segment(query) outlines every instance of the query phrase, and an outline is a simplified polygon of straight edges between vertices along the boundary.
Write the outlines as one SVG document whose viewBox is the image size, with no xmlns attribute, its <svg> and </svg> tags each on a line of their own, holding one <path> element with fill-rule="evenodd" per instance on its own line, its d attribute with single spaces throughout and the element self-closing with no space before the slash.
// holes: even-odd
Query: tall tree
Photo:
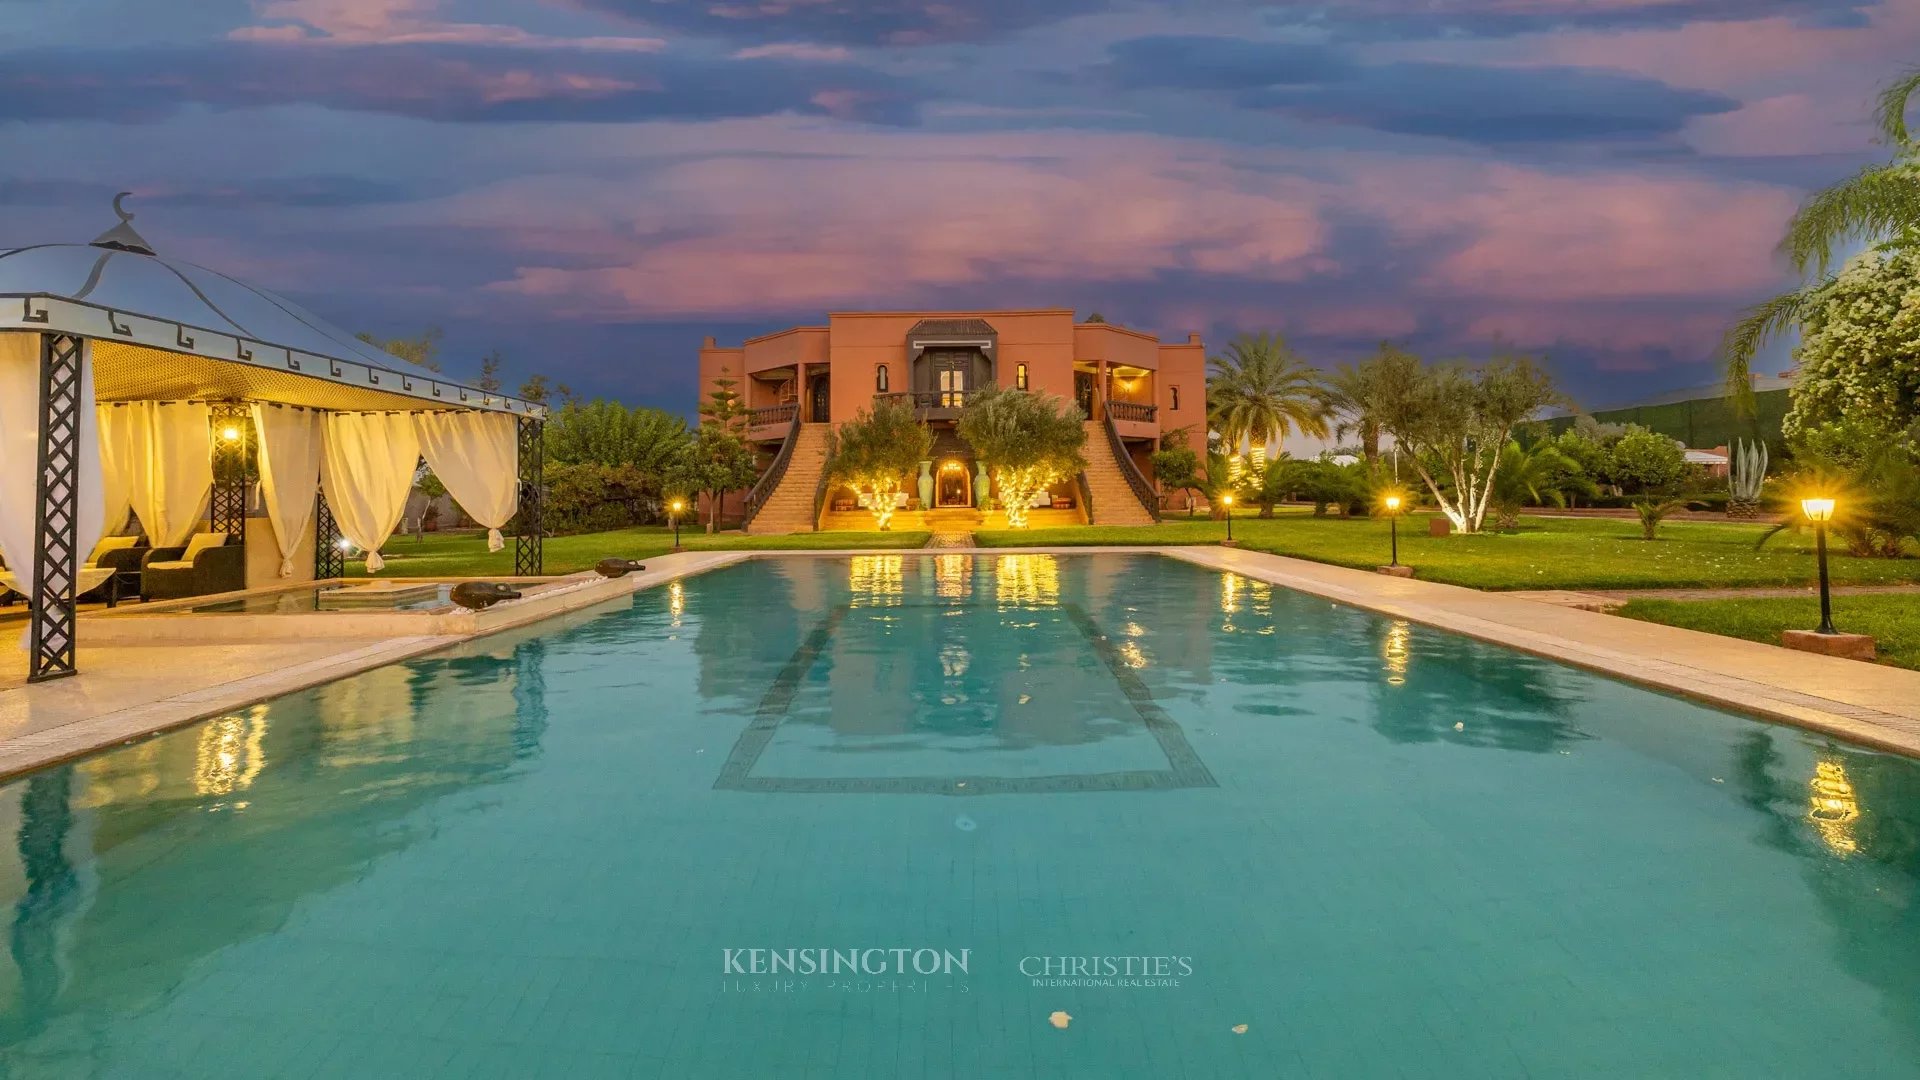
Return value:
<svg viewBox="0 0 1920 1080">
<path fill-rule="evenodd" d="M 928 426 L 919 421 L 915 408 L 905 399 L 879 399 L 831 434 L 827 479 L 850 486 L 866 497 L 878 529 L 888 530 L 903 483 L 922 460 L 930 456 L 934 438 Z"/>
<path fill-rule="evenodd" d="M 702 422 L 716 424 L 728 430 L 744 433 L 747 426 L 747 418 L 751 411 L 733 379 L 721 378 L 714 380 L 714 388 L 700 404 L 699 411 Z"/>
<path fill-rule="evenodd" d="M 358 339 L 374 346 L 400 359 L 437 373 L 441 371 L 441 365 L 437 359 L 444 333 L 439 326 L 429 326 L 419 337 L 385 339 L 363 332 L 357 335 Z"/>
<path fill-rule="evenodd" d="M 1731 390 L 1742 400 L 1751 399 L 1751 360 L 1769 340 L 1802 323 L 1831 280 L 1830 267 L 1836 250 L 1853 240 L 1888 241 L 1911 247 L 1920 243 L 1920 143 L 1907 123 L 1908 110 L 1920 88 L 1920 68 L 1892 82 L 1881 94 L 1876 115 L 1877 128 L 1893 149 L 1892 160 L 1868 167 L 1857 174 L 1810 197 L 1790 221 L 1779 248 L 1798 272 L 1813 278 L 1800 289 L 1771 298 L 1747 310 L 1726 335 L 1721 349 Z"/>
<path fill-rule="evenodd" d="M 1336 437 L 1344 437 L 1349 433 L 1358 434 L 1363 455 L 1369 463 L 1377 461 L 1380 453 L 1381 427 L 1379 419 L 1378 392 L 1372 381 L 1376 369 L 1364 364 L 1344 364 L 1325 377 L 1323 390 L 1325 403 L 1333 418 L 1332 426 Z M 1376 356 L 1398 351 L 1395 345 L 1382 342 Z"/>
<path fill-rule="evenodd" d="M 670 489 L 697 493 L 708 497 L 709 509 L 706 531 L 710 533 L 716 529 L 722 504 L 727 494 L 750 487 L 757 478 L 759 472 L 752 450 L 738 434 L 714 423 L 702 424 L 672 475 L 669 485 Z"/>
<path fill-rule="evenodd" d="M 957 424 L 958 433 L 975 451 L 992 475 L 996 492 L 1012 528 L 1026 528 L 1029 512 L 1042 491 L 1085 470 L 1087 464 L 1082 451 L 1086 438 L 1083 412 L 1075 405 L 1055 395 L 991 387 L 972 398 Z"/>
<path fill-rule="evenodd" d="M 500 376 L 504 358 L 499 349 L 493 348 L 481 360 L 479 377 L 476 382 L 476 388 L 489 393 L 496 393 L 502 390 L 503 386 Z"/>
<path fill-rule="evenodd" d="M 1500 357 L 1475 369 L 1459 363 L 1428 367 L 1410 354 L 1395 350 L 1365 362 L 1373 369 L 1382 430 L 1406 453 L 1443 513 L 1461 532 L 1479 532 L 1494 492 L 1503 449 L 1508 445 L 1515 426 L 1545 407 L 1562 401 L 1548 374 L 1526 357 Z"/>
<path fill-rule="evenodd" d="M 1328 408 L 1317 370 L 1295 354 L 1278 334 L 1242 334 L 1230 342 L 1223 354 L 1208 359 L 1207 403 L 1210 423 L 1233 445 L 1244 448 L 1256 469 L 1264 462 L 1267 445 L 1296 431 L 1323 438 L 1329 434 Z"/>
</svg>

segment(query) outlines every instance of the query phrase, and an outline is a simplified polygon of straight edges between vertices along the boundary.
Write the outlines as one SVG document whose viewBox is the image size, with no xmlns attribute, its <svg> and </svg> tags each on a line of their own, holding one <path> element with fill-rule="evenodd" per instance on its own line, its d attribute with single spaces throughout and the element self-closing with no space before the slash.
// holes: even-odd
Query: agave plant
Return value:
<svg viewBox="0 0 1920 1080">
<path fill-rule="evenodd" d="M 1757 440 L 1751 443 L 1736 441 L 1730 454 L 1728 478 L 1730 492 L 1729 517 L 1752 518 L 1760 514 L 1760 502 L 1769 460 L 1766 443 Z"/>
</svg>

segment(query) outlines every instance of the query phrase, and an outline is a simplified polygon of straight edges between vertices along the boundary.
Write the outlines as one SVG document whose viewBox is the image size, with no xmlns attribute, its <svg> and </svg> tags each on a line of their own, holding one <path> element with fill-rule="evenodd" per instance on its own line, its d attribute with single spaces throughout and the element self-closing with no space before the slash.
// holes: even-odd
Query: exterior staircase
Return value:
<svg viewBox="0 0 1920 1080">
<path fill-rule="evenodd" d="M 1123 465 L 1115 459 L 1104 424 L 1096 419 L 1083 422 L 1088 437 L 1083 451 L 1089 465 L 1083 474 L 1092 495 L 1091 523 L 1097 525 L 1151 525 L 1156 521 L 1129 485 L 1123 472 Z"/>
<path fill-rule="evenodd" d="M 793 451 L 784 474 L 762 508 L 747 525 L 746 532 L 757 535 L 816 531 L 816 497 L 827 454 L 830 423 L 804 423 L 799 426 Z"/>
</svg>

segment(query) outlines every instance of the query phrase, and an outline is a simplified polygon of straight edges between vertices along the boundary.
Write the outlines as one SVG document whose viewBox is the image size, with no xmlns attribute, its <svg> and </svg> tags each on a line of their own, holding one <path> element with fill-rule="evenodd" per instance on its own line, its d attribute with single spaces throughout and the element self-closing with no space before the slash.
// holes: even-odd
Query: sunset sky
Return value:
<svg viewBox="0 0 1920 1080">
<path fill-rule="evenodd" d="M 488 347 L 505 351 L 511 381 L 538 370 L 585 393 L 691 411 L 697 342 L 822 321 L 826 310 L 1068 306 L 1165 335 L 1201 330 L 1212 347 L 1239 330 L 1279 329 L 1316 363 L 1350 361 L 1390 338 L 1431 356 L 1482 355 L 1504 346 L 1546 355 L 1581 402 L 1592 407 L 1717 378 L 1712 350 L 1735 310 L 1793 283 L 1772 249 L 1804 193 L 1884 156 L 1867 124 L 1874 89 L 1920 59 L 1920 1 L 1846 0 L 522 0 L 0 0 L 0 247 L 90 239 L 112 223 L 111 194 L 131 189 L 138 228 L 162 251 L 290 295 L 347 328 L 394 336 L 444 326 L 449 374 L 471 376 Z"/>
</svg>

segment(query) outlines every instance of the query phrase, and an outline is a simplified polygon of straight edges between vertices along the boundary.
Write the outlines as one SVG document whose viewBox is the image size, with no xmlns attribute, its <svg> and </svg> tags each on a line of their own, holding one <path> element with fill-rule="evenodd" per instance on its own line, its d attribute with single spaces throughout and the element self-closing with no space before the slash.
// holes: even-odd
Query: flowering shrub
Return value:
<svg viewBox="0 0 1920 1080">
<path fill-rule="evenodd" d="M 1784 428 L 1790 440 L 1803 432 L 1847 418 L 1870 419 L 1889 432 L 1904 429 L 1920 418 L 1920 244 L 1909 242 L 1874 249 L 1851 261 L 1834 280 L 1818 289 L 1804 317 L 1801 343 L 1794 355 L 1800 366 Z"/>
</svg>

